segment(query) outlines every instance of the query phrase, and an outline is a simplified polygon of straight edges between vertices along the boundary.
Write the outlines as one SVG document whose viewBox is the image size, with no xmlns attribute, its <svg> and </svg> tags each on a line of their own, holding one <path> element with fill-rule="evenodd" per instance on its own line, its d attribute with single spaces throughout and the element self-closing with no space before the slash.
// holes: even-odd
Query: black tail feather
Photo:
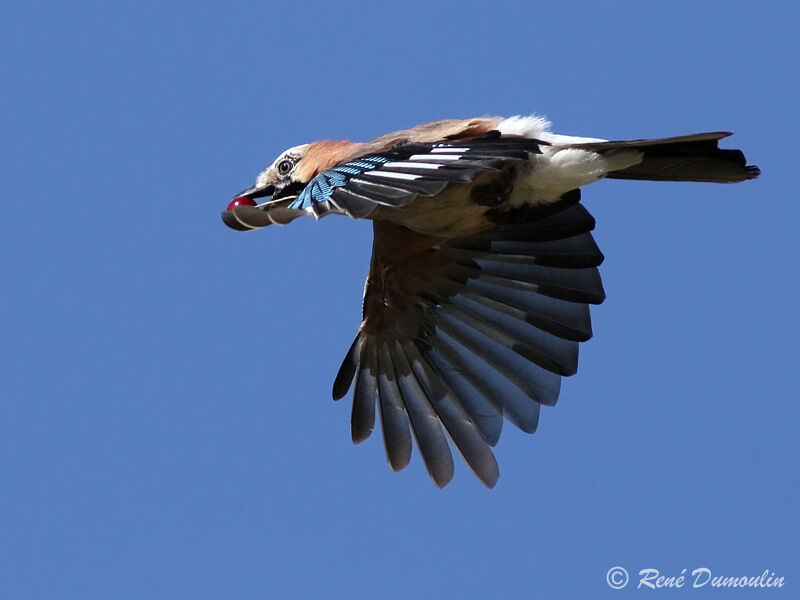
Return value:
<svg viewBox="0 0 800 600">
<path fill-rule="evenodd" d="M 591 149 L 601 153 L 612 152 L 625 149 L 641 150 L 645 155 L 640 163 L 627 168 L 609 173 L 608 178 L 635 180 L 716 182 L 721 183 L 734 183 L 756 178 L 760 175 L 760 170 L 757 166 L 747 165 L 745 155 L 739 149 L 720 149 L 717 144 L 719 140 L 732 134 L 726 132 L 715 132 L 668 138 L 649 140 L 617 141 L 580 144 L 575 147 Z"/>
</svg>

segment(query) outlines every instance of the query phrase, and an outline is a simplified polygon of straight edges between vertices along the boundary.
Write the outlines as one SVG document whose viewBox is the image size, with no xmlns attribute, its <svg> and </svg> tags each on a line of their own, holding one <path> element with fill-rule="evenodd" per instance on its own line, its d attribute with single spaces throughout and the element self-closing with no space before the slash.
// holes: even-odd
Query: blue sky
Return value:
<svg viewBox="0 0 800 600">
<path fill-rule="evenodd" d="M 7 3 L 0 9 L 4 217 L 0 223 L 0 269 L 4 282 L 0 327 L 0 598 L 557 598 L 648 597 L 649 590 L 611 590 L 604 579 L 612 565 L 674 574 L 704 566 L 721 575 L 757 575 L 768 568 L 787 580 L 785 590 L 738 591 L 737 597 L 786 595 L 800 583 L 798 489 L 800 283 L 796 151 L 798 102 L 796 25 L 800 11 L 794 3 L 556 3 L 378 3 L 335 7 L 324 3 Z M 331 382 L 357 328 L 371 237 L 370 224 L 336 217 L 241 235 L 224 228 L 218 213 L 274 156 L 289 146 L 321 138 L 365 139 L 436 118 L 521 114 L 546 114 L 560 133 L 615 138 L 662 136 L 724 129 L 737 132 L 727 145 L 743 148 L 764 173 L 759 181 L 733 186 L 607 181 L 584 189 L 584 202 L 597 219 L 607 301 L 593 311 L 595 338 L 582 347 L 579 374 L 564 382 L 558 407 L 545 410 L 535 436 L 506 427 L 496 451 L 503 475 L 494 491 L 483 488 L 460 462 L 451 486 L 437 491 L 416 454 L 405 472 L 390 472 L 378 434 L 359 447 L 349 440 L 349 401 L 330 401 Z"/>
</svg>

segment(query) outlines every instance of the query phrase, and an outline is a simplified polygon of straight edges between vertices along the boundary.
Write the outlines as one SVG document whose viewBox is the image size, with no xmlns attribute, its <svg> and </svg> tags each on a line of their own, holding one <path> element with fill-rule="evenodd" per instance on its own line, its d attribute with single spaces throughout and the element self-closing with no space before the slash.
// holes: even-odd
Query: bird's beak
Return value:
<svg viewBox="0 0 800 600">
<path fill-rule="evenodd" d="M 235 196 L 235 198 L 245 198 L 252 199 L 272 196 L 275 191 L 275 186 L 271 184 L 261 187 L 257 186 L 253 186 L 242 191 Z"/>
<path fill-rule="evenodd" d="M 285 205 L 295 198 L 305 185 L 292 183 L 288 185 L 276 186 L 271 184 L 263 187 L 253 186 L 244 190 L 235 196 L 228 206 L 227 210 L 222 212 L 222 220 L 229 227 L 238 231 L 247 231 L 264 227 L 273 223 L 282 225 L 305 213 L 299 210 L 289 209 Z M 266 198 L 265 202 L 257 203 L 255 198 Z"/>
<path fill-rule="evenodd" d="M 265 226 L 271 223 L 265 211 L 257 207 L 256 198 L 271 197 L 275 190 L 275 186 L 270 184 L 266 186 L 253 186 L 238 193 L 229 204 L 227 210 L 223 211 L 221 215 L 223 222 L 229 227 L 238 231 L 247 231 Z"/>
</svg>

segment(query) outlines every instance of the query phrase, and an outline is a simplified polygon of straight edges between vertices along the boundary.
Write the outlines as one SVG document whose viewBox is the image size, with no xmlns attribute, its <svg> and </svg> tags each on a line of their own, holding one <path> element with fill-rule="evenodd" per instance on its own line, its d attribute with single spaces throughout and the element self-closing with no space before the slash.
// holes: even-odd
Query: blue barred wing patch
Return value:
<svg viewBox="0 0 800 600">
<path fill-rule="evenodd" d="M 500 132 L 491 132 L 482 138 L 464 141 L 444 141 L 431 144 L 411 143 L 398 146 L 385 152 L 360 157 L 320 173 L 309 182 L 297 198 L 292 201 L 288 208 L 309 212 L 318 218 L 330 213 L 346 214 L 354 218 L 366 218 L 379 206 L 397 208 L 405 206 L 420 196 L 433 198 L 451 184 L 472 182 L 482 172 L 489 171 L 500 172 L 509 162 L 528 161 L 532 153 L 539 153 L 539 141 L 516 136 L 502 137 Z"/>
<path fill-rule="evenodd" d="M 388 162 L 389 158 L 382 156 L 369 156 L 357 159 L 323 172 L 318 175 L 305 187 L 301 193 L 288 207 L 295 209 L 306 209 L 315 204 L 327 201 L 336 188 L 344 187 L 351 178 L 373 170 Z"/>
</svg>

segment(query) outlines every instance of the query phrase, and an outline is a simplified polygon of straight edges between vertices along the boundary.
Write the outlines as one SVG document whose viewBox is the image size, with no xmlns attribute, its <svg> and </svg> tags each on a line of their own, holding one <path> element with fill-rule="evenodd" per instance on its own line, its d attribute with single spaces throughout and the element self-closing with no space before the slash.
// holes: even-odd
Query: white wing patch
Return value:
<svg viewBox="0 0 800 600">
<path fill-rule="evenodd" d="M 372 176 L 388 178 L 410 180 L 414 180 L 418 179 L 423 176 L 413 174 L 381 171 L 377 169 L 369 172 L 369 176 Z"/>
<path fill-rule="evenodd" d="M 466 152 L 470 150 L 470 148 L 458 148 L 446 147 L 442 148 L 434 147 L 430 152 L 435 154 L 440 153 L 448 154 L 457 153 L 461 153 Z"/>
<path fill-rule="evenodd" d="M 440 164 L 420 162 L 416 161 L 412 163 L 404 162 L 390 162 L 386 163 L 381 167 L 386 168 L 404 168 L 411 167 L 419 169 L 438 169 L 443 167 L 446 165 Z"/>
<path fill-rule="evenodd" d="M 412 161 L 429 161 L 433 159 L 443 161 L 448 161 L 459 160 L 465 157 L 461 155 L 441 154 L 431 155 L 433 154 L 420 154 L 416 155 L 413 155 L 407 160 Z"/>
</svg>

